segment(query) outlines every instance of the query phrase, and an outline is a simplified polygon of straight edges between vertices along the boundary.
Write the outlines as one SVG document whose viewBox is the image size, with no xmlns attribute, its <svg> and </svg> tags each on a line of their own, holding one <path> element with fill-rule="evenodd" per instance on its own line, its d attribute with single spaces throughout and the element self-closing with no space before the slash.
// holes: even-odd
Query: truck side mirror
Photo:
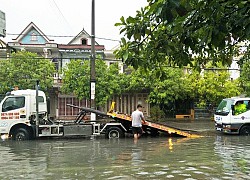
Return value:
<svg viewBox="0 0 250 180">
<path fill-rule="evenodd" d="M 235 113 L 235 105 L 231 105 L 232 113 L 233 116 Z"/>
</svg>

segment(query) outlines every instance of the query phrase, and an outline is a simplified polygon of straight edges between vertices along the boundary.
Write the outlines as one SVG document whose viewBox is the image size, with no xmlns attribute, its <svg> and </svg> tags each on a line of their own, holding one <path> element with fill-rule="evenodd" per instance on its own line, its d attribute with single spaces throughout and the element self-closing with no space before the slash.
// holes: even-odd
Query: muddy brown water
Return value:
<svg viewBox="0 0 250 180">
<path fill-rule="evenodd" d="M 49 139 L 18 142 L 8 140 L 0 142 L 1 163 L 0 164 L 0 179 L 71 179 L 75 180 L 88 179 L 178 179 L 184 179 L 188 180 L 201 179 L 210 179 L 214 180 L 221 179 L 250 179 L 250 137 L 238 136 L 227 136 L 216 133 L 212 136 L 194 139 L 174 137 L 142 138 L 135 143 L 131 137 L 109 140 L 101 138 L 97 139 Z"/>
</svg>

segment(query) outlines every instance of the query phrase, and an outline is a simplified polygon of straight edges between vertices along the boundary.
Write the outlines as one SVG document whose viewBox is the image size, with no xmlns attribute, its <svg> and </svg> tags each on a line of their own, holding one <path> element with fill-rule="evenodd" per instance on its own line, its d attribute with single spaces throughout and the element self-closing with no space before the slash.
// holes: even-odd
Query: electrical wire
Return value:
<svg viewBox="0 0 250 180">
<path fill-rule="evenodd" d="M 69 59 L 74 60 L 72 59 L 87 60 L 91 60 L 87 58 L 71 57 L 55 57 L 47 58 L 39 57 L 35 57 L 33 58 L 24 58 L 27 59 L 34 59 L 43 60 L 47 59 L 51 60 L 53 59 L 60 60 L 67 59 L 67 60 Z M 241 69 L 231 68 L 204 68 L 203 70 L 207 71 L 209 70 L 224 71 L 224 70 L 228 71 L 233 70 L 238 71 L 242 71 Z M 99 60 L 108 61 L 122 62 L 122 60 L 118 59 L 112 59 L 102 58 Z M 0 56 L 0 60 L 3 59 L 12 59 L 13 57 L 9 56 L 11 57 Z M 160 66 L 162 67 L 179 68 L 181 67 L 172 66 L 168 66 L 164 65 L 165 66 Z M 192 68 L 188 68 L 187 67 L 185 68 L 190 69 Z"/>
<path fill-rule="evenodd" d="M 28 58 L 30 57 L 25 57 L 25 59 L 30 59 L 45 60 L 49 60 L 47 59 L 51 60 L 55 59 L 56 60 L 60 60 L 61 58 L 61 60 L 65 59 L 69 60 L 67 59 L 73 59 L 77 60 L 75 59 L 84 60 L 90 60 L 90 58 L 82 58 L 76 57 L 72 56 L 74 57 L 46 57 L 48 58 L 42 57 L 36 57 Z M 122 60 L 118 59 L 113 59 L 101 58 L 97 58 L 97 60 L 99 59 L 105 61 L 111 61 L 122 62 Z M 11 59 L 15 58 L 11 56 L 8 57 L 6 56 L 0 56 L 0 60 Z"/>
<path fill-rule="evenodd" d="M 37 34 L 33 36 L 49 37 L 59 37 L 64 38 L 73 37 L 77 37 L 73 35 L 45 35 Z M 97 39 L 99 39 L 111 41 L 115 41 L 120 42 L 120 40 L 108 38 L 98 37 L 94 37 Z M 12 33 L 7 33 L 6 35 L 12 36 L 27 35 L 25 34 L 20 34 Z"/>
<path fill-rule="evenodd" d="M 56 0 L 52 0 L 55 6 L 60 14 L 67 25 L 69 28 L 70 26 L 71 31 L 72 29 L 72 28 L 67 20 L 64 15 L 55 1 Z"/>
</svg>

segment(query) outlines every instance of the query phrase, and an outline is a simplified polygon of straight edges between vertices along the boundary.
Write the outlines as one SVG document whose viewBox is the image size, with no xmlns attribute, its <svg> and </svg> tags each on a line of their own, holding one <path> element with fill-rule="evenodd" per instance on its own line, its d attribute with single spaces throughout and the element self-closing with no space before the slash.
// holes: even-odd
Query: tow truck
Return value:
<svg viewBox="0 0 250 180">
<path fill-rule="evenodd" d="M 215 125 L 216 130 L 227 134 L 235 134 L 246 135 L 250 135 L 250 98 L 248 97 L 233 97 L 231 98 L 227 98 L 222 100 L 219 105 L 214 115 Z M 244 109 L 238 112 L 236 111 L 237 105 L 241 105 L 239 104 L 243 104 Z"/>
<path fill-rule="evenodd" d="M 86 137 L 97 136 L 104 134 L 106 138 L 121 138 L 125 136 L 125 133 L 131 133 L 131 116 L 114 112 L 107 113 L 86 107 L 81 107 L 70 104 L 67 105 L 79 109 L 79 113 L 76 119 L 64 121 L 60 120 L 50 120 L 47 109 L 47 100 L 44 92 L 36 88 L 36 90 L 27 89 L 25 90 L 17 90 L 13 91 L 2 100 L 0 104 L 0 133 L 2 138 L 11 138 L 15 140 L 27 140 L 42 137 L 63 137 L 82 136 Z M 181 136 L 194 138 L 200 136 L 196 134 L 190 133 L 182 130 L 157 123 L 146 121 L 143 125 L 144 130 L 150 134 L 156 134 L 160 131 L 166 132 L 169 134 L 176 134 Z M 91 121 L 86 121 L 84 118 L 88 112 L 94 113 L 99 116 L 105 117 L 106 118 L 105 122 Z"/>
</svg>

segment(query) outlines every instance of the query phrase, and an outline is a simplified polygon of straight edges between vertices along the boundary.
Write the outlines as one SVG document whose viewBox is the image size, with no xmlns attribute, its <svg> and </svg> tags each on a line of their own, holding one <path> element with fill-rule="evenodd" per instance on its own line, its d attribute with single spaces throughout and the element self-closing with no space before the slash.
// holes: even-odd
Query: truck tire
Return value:
<svg viewBox="0 0 250 180">
<path fill-rule="evenodd" d="M 107 136 L 105 137 L 109 139 L 118 138 L 123 138 L 125 134 L 124 133 L 119 127 L 109 127 L 106 132 L 105 136 Z"/>
<path fill-rule="evenodd" d="M 250 134 L 250 126 L 247 125 L 243 126 L 240 130 L 240 135 L 249 136 Z"/>
<path fill-rule="evenodd" d="M 13 139 L 17 141 L 31 140 L 30 139 L 30 134 L 28 130 L 24 128 L 19 128 L 15 130 L 12 136 Z"/>
</svg>

